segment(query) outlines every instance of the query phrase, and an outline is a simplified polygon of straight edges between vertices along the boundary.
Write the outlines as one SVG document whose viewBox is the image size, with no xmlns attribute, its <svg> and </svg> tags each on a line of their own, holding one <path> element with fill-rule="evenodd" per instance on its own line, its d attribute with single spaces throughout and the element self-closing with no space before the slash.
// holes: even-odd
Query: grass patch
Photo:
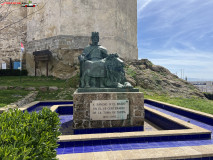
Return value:
<svg viewBox="0 0 213 160">
<path fill-rule="evenodd" d="M 38 89 L 38 87 L 45 86 L 49 87 L 50 86 L 55 86 L 59 88 L 59 90 L 55 91 L 46 91 L 48 92 L 39 91 L 36 100 L 40 101 L 51 100 L 72 100 L 73 98 L 73 94 L 75 89 L 72 89 L 69 87 L 76 88 L 79 82 L 79 76 L 77 73 L 77 75 L 67 80 L 63 80 L 53 77 L 47 77 L 43 76 L 39 77 L 35 77 L 25 76 L 21 77 L 21 83 L 20 81 L 20 77 L 10 76 L 1 76 L 0 79 L 0 86 L 12 86 L 17 87 L 15 86 L 28 87 L 34 87 Z M 2 107 L 8 104 L 15 102 L 21 98 L 29 93 L 29 91 L 19 90 L 2 90 L 4 91 L 0 91 L 0 107 Z M 15 96 L 13 95 L 18 95 L 20 96 Z"/>
<path fill-rule="evenodd" d="M 21 99 L 28 94 L 29 94 L 30 91 L 20 90 L 0 90 L 0 107 L 3 107 L 11 103 L 13 103 L 19 100 L 20 99 Z"/>
<path fill-rule="evenodd" d="M 213 101 L 211 100 L 202 99 L 196 98 L 189 98 L 175 97 L 171 97 L 167 95 L 159 95 L 155 94 L 153 95 L 149 95 L 145 94 L 143 98 L 156 100 L 160 101 L 176 105 L 183 107 L 192 109 L 203 112 L 211 114 L 213 114 Z"/>
<path fill-rule="evenodd" d="M 65 82 L 67 81 L 52 77 L 47 77 L 41 76 L 43 77 L 37 77 L 25 76 L 21 77 L 21 83 L 20 81 L 20 77 L 12 76 L 1 76 L 0 79 L 0 85 L 3 86 L 21 86 L 25 87 L 30 86 L 36 87 L 45 86 L 50 86 L 65 87 L 66 83 Z"/>
<path fill-rule="evenodd" d="M 136 71 L 135 71 L 127 66 L 125 68 L 126 74 L 127 74 L 135 79 L 136 79 Z"/>
<path fill-rule="evenodd" d="M 73 95 L 74 91 L 73 89 L 64 89 L 66 90 L 51 91 L 51 92 L 49 91 L 45 92 L 39 91 L 37 97 L 36 96 L 36 101 L 54 100 L 71 100 L 73 99 Z"/>
<path fill-rule="evenodd" d="M 79 86 L 80 78 L 79 72 L 78 74 L 77 74 L 66 81 L 66 83 L 67 87 L 76 88 Z"/>
</svg>

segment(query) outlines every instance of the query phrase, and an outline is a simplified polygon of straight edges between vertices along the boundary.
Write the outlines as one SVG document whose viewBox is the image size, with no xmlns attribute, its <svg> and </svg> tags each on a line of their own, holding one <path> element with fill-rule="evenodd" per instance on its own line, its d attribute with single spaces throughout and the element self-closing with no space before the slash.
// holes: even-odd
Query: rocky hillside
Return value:
<svg viewBox="0 0 213 160">
<path fill-rule="evenodd" d="M 197 97 L 203 98 L 205 97 L 202 92 L 201 92 L 195 87 L 191 84 L 186 81 L 179 78 L 175 75 L 173 74 L 167 69 L 161 66 L 155 65 L 147 59 L 141 59 L 143 60 L 130 61 L 132 62 L 128 61 L 127 60 L 125 70 L 127 79 L 132 85 L 137 86 L 142 89 L 142 91 L 146 94 L 166 94 L 175 97 L 186 97 L 184 98 Z"/>
</svg>

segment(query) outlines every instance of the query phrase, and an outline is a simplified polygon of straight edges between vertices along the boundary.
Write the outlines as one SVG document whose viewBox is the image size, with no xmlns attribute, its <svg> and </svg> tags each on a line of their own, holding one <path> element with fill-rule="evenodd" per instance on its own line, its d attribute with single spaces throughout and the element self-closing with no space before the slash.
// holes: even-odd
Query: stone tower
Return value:
<svg viewBox="0 0 213 160">
<path fill-rule="evenodd" d="M 0 9 L 0 70 L 2 62 L 7 64 L 7 68 L 10 68 L 9 64 L 10 62 L 10 58 L 14 61 L 19 61 L 20 59 L 21 46 L 20 45 L 21 42 L 25 44 L 26 40 L 26 29 L 27 31 L 26 20 L 23 18 L 27 16 L 27 8 L 21 7 L 21 5 L 19 4 L 4 4 L 4 6 L 1 2 Z M 20 21 L 17 23 L 15 22 Z"/>
<path fill-rule="evenodd" d="M 137 40 L 137 0 L 36 0 L 38 6 L 34 8 L 29 8 L 27 12 L 29 16 L 27 23 L 27 40 L 26 65 L 30 75 L 34 75 L 34 58 L 32 54 L 34 51 L 38 51 L 48 49 L 52 52 L 52 57 L 49 64 L 49 74 L 61 78 L 68 78 L 75 74 L 73 71 L 77 69 L 73 67 L 78 62 L 77 56 L 82 52 L 83 48 L 89 44 L 91 32 L 95 31 L 100 33 L 100 44 L 105 47 L 106 47 L 109 53 L 118 53 L 120 57 L 127 59 L 138 59 Z M 39 61 L 38 71 L 41 75 L 45 75 L 45 64 Z M 32 13 L 36 11 L 36 13 Z"/>
</svg>

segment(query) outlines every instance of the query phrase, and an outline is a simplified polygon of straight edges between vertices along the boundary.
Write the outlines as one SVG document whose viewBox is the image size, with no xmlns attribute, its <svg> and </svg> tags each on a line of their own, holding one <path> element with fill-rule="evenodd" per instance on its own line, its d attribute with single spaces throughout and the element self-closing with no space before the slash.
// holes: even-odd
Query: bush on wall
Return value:
<svg viewBox="0 0 213 160">
<path fill-rule="evenodd" d="M 18 76 L 22 75 L 23 76 L 27 76 L 28 74 L 27 70 L 21 70 L 21 74 L 20 75 L 20 70 L 18 69 L 2 69 L 4 70 L 0 70 L 0 76 Z"/>
<path fill-rule="evenodd" d="M 5 160 L 10 160 L 16 159 L 20 160 L 37 159 L 39 160 L 44 159 L 56 159 L 56 149 L 58 145 L 57 143 L 58 137 L 61 134 L 59 130 L 60 126 L 60 120 L 57 113 L 52 111 L 47 108 L 43 108 L 43 110 L 38 113 L 35 112 L 29 113 L 27 111 L 23 113 L 22 111 L 17 109 L 12 111 L 12 109 L 7 112 L 0 114 L 0 159 Z"/>
</svg>

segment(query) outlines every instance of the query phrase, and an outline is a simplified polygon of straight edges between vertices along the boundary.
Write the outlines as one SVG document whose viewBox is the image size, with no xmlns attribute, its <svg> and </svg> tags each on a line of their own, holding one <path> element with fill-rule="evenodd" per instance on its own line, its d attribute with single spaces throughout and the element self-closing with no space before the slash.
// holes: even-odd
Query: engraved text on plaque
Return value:
<svg viewBox="0 0 213 160">
<path fill-rule="evenodd" d="M 129 112 L 129 100 L 93 100 L 91 104 L 90 102 L 90 119 L 93 120 L 123 120 L 128 118 Z"/>
</svg>

